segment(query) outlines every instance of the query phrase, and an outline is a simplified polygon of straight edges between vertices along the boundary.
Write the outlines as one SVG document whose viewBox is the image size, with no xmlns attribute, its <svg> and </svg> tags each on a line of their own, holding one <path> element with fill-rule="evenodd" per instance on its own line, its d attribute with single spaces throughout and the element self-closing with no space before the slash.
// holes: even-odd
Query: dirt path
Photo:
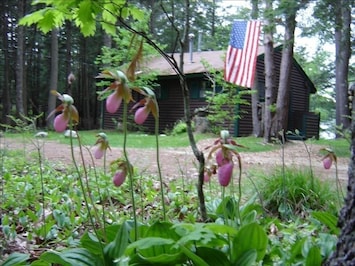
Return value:
<svg viewBox="0 0 355 266">
<path fill-rule="evenodd" d="M 264 171 L 269 171 L 277 166 L 281 166 L 283 160 L 287 166 L 306 169 L 310 167 L 310 163 L 309 156 L 311 158 L 312 168 L 316 175 L 322 178 L 335 178 L 335 173 L 334 166 L 329 170 L 324 169 L 321 161 L 322 155 L 318 152 L 322 147 L 317 145 L 307 146 L 309 150 L 309 155 L 304 144 L 299 141 L 291 141 L 285 145 L 284 151 L 280 149 L 272 151 L 255 153 L 242 151 L 240 153 L 242 160 L 243 172 L 247 172 L 251 169 L 258 169 Z M 197 174 L 196 166 L 197 162 L 190 147 L 184 148 L 162 148 L 160 151 L 160 163 L 163 176 L 167 180 L 174 179 L 183 176 L 191 178 L 196 178 Z M 156 153 L 155 149 L 133 149 L 129 148 L 128 154 L 132 164 L 139 169 L 139 174 L 151 174 L 155 175 L 157 172 Z M 64 166 L 73 163 L 69 145 L 61 144 L 55 141 L 44 141 L 41 147 L 44 158 L 53 163 Z M 2 141 L 0 148 L 13 149 L 24 149 L 28 157 L 38 150 L 37 146 L 30 142 L 26 143 L 12 139 L 6 139 Z M 339 178 L 343 180 L 347 180 L 347 172 L 349 159 L 345 158 L 338 158 L 338 168 Z M 112 148 L 107 155 L 107 163 L 122 156 L 122 149 Z M 83 149 L 84 155 L 84 161 L 87 166 L 94 166 L 88 151 L 93 151 L 89 146 Z M 198 146 L 201 150 L 210 145 L 215 140 L 209 139 L 198 142 Z M 82 164 L 79 147 L 74 147 L 74 154 L 79 164 Z M 95 160 L 95 166 L 103 166 L 103 160 Z"/>
</svg>

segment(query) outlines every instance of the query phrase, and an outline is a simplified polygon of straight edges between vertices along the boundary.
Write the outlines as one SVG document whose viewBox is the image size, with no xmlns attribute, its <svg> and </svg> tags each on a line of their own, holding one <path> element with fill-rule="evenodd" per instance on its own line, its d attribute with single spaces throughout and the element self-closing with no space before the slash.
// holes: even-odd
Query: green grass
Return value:
<svg viewBox="0 0 355 266">
<path fill-rule="evenodd" d="M 324 148 L 331 148 L 338 157 L 350 157 L 350 145 L 349 141 L 345 139 L 340 138 L 338 139 L 334 139 L 328 140 L 324 139 L 316 140 L 317 141 L 310 140 L 305 143 L 309 144 L 313 143 L 315 144 L 324 146 Z"/>
<path fill-rule="evenodd" d="M 81 140 L 84 145 L 94 145 L 96 141 L 96 135 L 100 132 L 105 132 L 108 137 L 109 142 L 111 147 L 122 147 L 124 141 L 124 137 L 123 133 L 115 131 L 108 131 L 93 130 L 89 131 L 80 131 Z M 156 139 L 155 135 L 147 134 L 143 133 L 129 132 L 127 136 L 127 148 L 155 148 L 156 144 Z M 178 135 L 171 135 L 167 136 L 163 135 L 159 136 L 159 145 L 161 148 L 165 148 L 169 147 L 173 148 L 178 147 L 189 147 L 189 142 L 188 137 L 186 133 Z M 64 137 L 63 133 L 59 133 L 51 131 L 48 134 L 47 140 L 56 141 L 63 144 L 70 144 L 70 139 Z M 6 133 L 4 137 L 11 138 L 15 138 L 19 139 L 30 140 L 35 135 L 31 133 L 25 133 L 21 134 L 17 133 Z M 203 139 L 216 138 L 215 136 L 208 134 L 196 134 L 195 137 L 196 141 L 199 141 Z M 77 143 L 76 139 L 73 143 Z"/>
<path fill-rule="evenodd" d="M 269 174 L 259 172 L 258 177 L 256 182 L 265 208 L 274 215 L 284 215 L 290 219 L 289 214 L 295 214 L 299 215 L 303 212 L 307 212 L 311 210 L 327 211 L 335 215 L 337 214 L 339 205 L 337 192 L 335 188 L 335 180 L 332 182 L 313 177 L 313 184 L 310 171 L 301 169 L 286 168 L 284 173 L 281 168 L 276 168 L 273 172 Z"/>
<path fill-rule="evenodd" d="M 249 137 L 243 137 L 233 138 L 237 143 L 246 147 L 237 149 L 243 152 L 259 152 L 276 150 L 281 148 L 280 144 L 275 143 L 273 144 L 267 144 L 263 143 L 263 138 Z M 350 154 L 350 145 L 348 141 L 344 139 L 324 140 L 325 139 L 315 140 L 306 140 L 306 145 L 319 145 L 325 148 L 331 148 L 338 157 L 345 157 L 349 158 Z M 156 137 L 153 135 L 143 133 L 129 132 L 127 138 L 127 148 L 155 148 L 156 144 Z M 189 141 L 186 133 L 181 134 L 173 135 L 163 135 L 159 136 L 159 144 L 161 148 L 168 148 L 189 147 Z M 124 135 L 120 132 L 108 130 L 104 131 L 107 134 L 109 141 L 111 147 L 122 147 L 124 139 Z M 97 133 L 102 132 L 99 130 L 92 130 L 88 131 L 80 131 L 81 138 L 83 145 L 94 145 Z M 50 131 L 47 139 L 70 145 L 70 139 L 66 137 L 61 133 Z M 5 137 L 9 138 L 28 139 L 32 138 L 34 134 L 30 133 L 6 133 Z M 213 140 L 218 138 L 218 136 L 211 134 L 195 134 L 195 138 L 197 142 L 206 139 L 211 139 L 210 145 L 213 145 Z"/>
</svg>

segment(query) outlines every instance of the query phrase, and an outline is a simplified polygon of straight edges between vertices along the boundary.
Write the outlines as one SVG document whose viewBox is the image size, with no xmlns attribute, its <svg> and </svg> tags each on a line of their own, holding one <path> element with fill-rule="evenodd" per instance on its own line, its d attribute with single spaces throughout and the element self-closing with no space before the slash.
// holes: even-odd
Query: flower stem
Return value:
<svg viewBox="0 0 355 266">
<path fill-rule="evenodd" d="M 41 152 L 41 148 L 39 143 L 38 140 L 36 140 L 37 142 L 35 146 L 36 146 L 38 155 L 39 168 L 39 172 L 41 181 L 42 199 L 42 218 L 44 233 L 44 240 L 46 240 L 47 232 L 46 228 L 45 206 L 45 195 L 44 184 L 43 171 L 42 164 L 43 164 Z"/>
<path fill-rule="evenodd" d="M 337 162 L 335 162 L 335 167 L 336 181 L 336 185 L 338 192 L 337 190 L 338 198 L 338 199 L 340 207 L 344 204 L 343 203 L 345 197 L 341 187 L 341 184 L 338 174 Z M 342 200 L 341 199 L 339 194 L 341 194 Z"/>
<path fill-rule="evenodd" d="M 127 121 L 128 107 L 128 103 L 124 102 L 123 117 L 123 130 L 124 134 L 123 145 L 123 151 L 124 157 L 128 165 L 128 172 L 130 189 L 132 204 L 133 211 L 134 227 L 135 234 L 134 235 L 136 241 L 138 238 L 138 229 L 136 212 L 135 199 L 134 194 L 133 173 L 133 169 L 129 161 L 128 155 L 127 152 Z"/>
<path fill-rule="evenodd" d="M 163 212 L 163 220 L 166 221 L 166 213 L 165 202 L 164 189 L 161 171 L 160 160 L 159 140 L 158 136 L 159 134 L 159 121 L 157 117 L 155 120 L 155 127 L 156 145 L 156 157 L 158 172 L 160 184 L 161 193 L 161 197 Z"/>
<path fill-rule="evenodd" d="M 72 125 L 72 121 L 71 116 L 69 120 L 70 140 L 70 145 L 71 155 L 75 169 L 78 175 L 78 178 L 83 195 L 85 206 L 88 212 L 88 216 L 94 232 L 98 240 L 99 238 L 100 240 L 94 221 L 93 217 L 92 217 L 90 208 L 86 194 L 85 189 L 85 187 L 82 179 L 81 176 L 80 170 L 76 161 L 74 153 L 74 149 L 72 131 L 73 127 Z M 104 254 L 104 250 L 101 241 L 99 241 L 102 254 Z M 81 152 L 81 156 L 83 155 Z"/>
</svg>

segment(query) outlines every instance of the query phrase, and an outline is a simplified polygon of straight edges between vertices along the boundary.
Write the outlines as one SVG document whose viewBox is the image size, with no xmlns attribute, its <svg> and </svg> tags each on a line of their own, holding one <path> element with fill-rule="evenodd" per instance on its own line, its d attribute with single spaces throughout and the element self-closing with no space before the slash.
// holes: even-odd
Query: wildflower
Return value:
<svg viewBox="0 0 355 266">
<path fill-rule="evenodd" d="M 111 163 L 111 170 L 114 174 L 113 178 L 112 180 L 114 185 L 118 187 L 122 185 L 126 178 L 127 174 L 129 170 L 132 170 L 132 166 L 129 164 L 128 164 L 126 160 L 122 159 L 118 159 L 112 162 Z M 130 167 L 131 169 L 128 168 Z"/>
<path fill-rule="evenodd" d="M 143 124 L 147 118 L 149 114 L 149 110 L 148 110 L 147 106 L 142 107 L 138 108 L 136 112 L 134 117 L 134 121 L 138 124 Z"/>
<path fill-rule="evenodd" d="M 58 97 L 58 99 L 62 101 L 62 105 L 61 103 L 48 117 L 52 115 L 53 113 L 57 112 L 61 112 L 60 114 L 55 117 L 53 125 L 55 130 L 58 132 L 64 132 L 66 129 L 70 121 L 70 119 L 73 124 L 77 124 L 79 121 L 79 115 L 77 110 L 75 106 L 73 105 L 74 101 L 72 97 L 70 95 L 66 94 L 61 95 L 61 94 L 56 91 L 53 90 L 52 93 Z"/>
<path fill-rule="evenodd" d="M 326 152 L 326 155 L 322 158 L 323 166 L 327 170 L 331 168 L 333 162 L 337 163 L 337 158 L 333 150 L 328 148 L 324 148 L 320 150 Z"/>
<path fill-rule="evenodd" d="M 118 187 L 122 185 L 126 178 L 127 173 L 124 171 L 117 171 L 114 176 L 113 178 L 113 182 L 116 187 Z"/>
<path fill-rule="evenodd" d="M 69 118 L 65 118 L 64 113 L 60 113 L 62 114 L 57 115 L 54 120 L 54 129 L 58 132 L 64 132 L 66 130 L 69 120 Z"/>
<path fill-rule="evenodd" d="M 232 160 L 232 153 L 227 149 L 220 148 L 216 153 L 216 161 L 218 166 L 220 166 L 224 165 L 230 161 Z"/>
<path fill-rule="evenodd" d="M 123 72 L 119 70 L 115 71 L 111 71 L 105 70 L 96 77 L 98 78 L 113 79 L 114 81 L 104 91 L 100 93 L 101 96 L 106 94 L 108 92 L 113 90 L 113 92 L 107 97 L 106 102 L 106 108 L 107 112 L 111 113 L 115 113 L 119 108 L 123 99 L 127 103 L 132 100 L 131 91 L 128 85 L 128 78 Z"/>
<path fill-rule="evenodd" d="M 323 161 L 323 165 L 325 169 L 330 169 L 330 168 L 332 165 L 332 161 L 331 157 L 328 156 L 324 158 Z"/>
<path fill-rule="evenodd" d="M 212 155 L 215 151 L 215 156 L 216 164 L 214 173 L 216 173 L 216 168 L 218 173 L 218 179 L 221 186 L 228 186 L 231 180 L 233 172 L 234 165 L 233 158 L 234 155 L 238 160 L 240 171 L 241 169 L 241 161 L 240 156 L 235 147 L 243 147 L 237 143 L 229 137 L 229 132 L 223 129 L 220 134 L 220 138 L 215 141 L 213 145 L 206 148 L 207 149 L 211 148 L 210 153 L 209 151 L 208 159 L 212 159 Z"/>
<path fill-rule="evenodd" d="M 102 133 L 97 134 L 98 139 L 97 140 L 95 144 L 96 146 L 96 148 L 94 152 L 94 157 L 97 159 L 101 159 L 108 148 L 109 149 L 110 149 L 109 142 L 108 144 L 107 136 L 106 134 L 101 132 Z"/>
<path fill-rule="evenodd" d="M 228 186 L 231 180 L 232 175 L 233 171 L 233 167 L 234 167 L 233 161 L 229 161 L 229 162 L 223 165 L 218 168 L 218 179 L 221 186 Z"/>
<path fill-rule="evenodd" d="M 115 113 L 119 108 L 121 104 L 122 100 L 122 97 L 119 96 L 117 92 L 115 92 L 113 93 L 107 97 L 106 102 L 106 108 L 107 112 L 111 113 Z"/>
<path fill-rule="evenodd" d="M 143 124 L 146 120 L 149 114 L 152 113 L 152 114 L 157 120 L 158 116 L 158 105 L 156 100 L 155 93 L 150 89 L 146 87 L 144 87 L 140 89 L 136 89 L 139 93 L 146 97 L 140 101 L 132 107 L 132 110 L 138 108 L 136 112 L 134 117 L 134 121 L 138 124 Z"/>
</svg>

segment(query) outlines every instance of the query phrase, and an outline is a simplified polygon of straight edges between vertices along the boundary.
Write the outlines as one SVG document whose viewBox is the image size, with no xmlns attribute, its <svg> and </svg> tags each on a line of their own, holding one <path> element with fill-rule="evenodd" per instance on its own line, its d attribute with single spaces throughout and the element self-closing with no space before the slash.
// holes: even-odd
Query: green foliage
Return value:
<svg viewBox="0 0 355 266">
<path fill-rule="evenodd" d="M 243 112 L 240 108 L 236 111 L 236 106 L 239 106 L 243 104 L 250 104 L 242 97 L 253 92 L 250 90 L 246 90 L 239 88 L 232 84 L 225 81 L 224 78 L 223 73 L 218 70 L 214 69 L 213 66 L 209 65 L 208 62 L 203 62 L 204 66 L 208 69 L 208 79 L 211 84 L 211 90 L 206 91 L 206 97 L 207 107 L 209 115 L 207 117 L 212 127 L 212 133 L 218 134 L 222 128 L 222 126 L 230 129 L 234 127 L 234 123 L 236 119 L 243 116 Z"/>
<path fill-rule="evenodd" d="M 317 265 L 331 254 L 335 246 L 337 229 L 336 225 L 335 208 L 332 204 L 333 191 L 322 185 L 326 183 L 315 182 L 314 191 L 310 189 L 309 174 L 288 168 L 283 179 L 280 171 L 274 173 L 271 178 L 258 174 L 256 179 L 264 179 L 267 186 L 258 185 L 264 203 L 275 206 L 283 201 L 285 195 L 280 192 L 281 187 L 286 187 L 287 197 L 286 207 L 290 218 L 286 224 L 263 210 L 267 205 L 260 206 L 256 201 L 256 197 L 248 197 L 240 202 L 232 196 L 225 196 L 221 199 L 217 195 L 212 195 L 213 200 L 207 204 L 210 223 L 197 223 L 198 216 L 193 183 L 182 186 L 175 181 L 170 181 L 166 199 L 169 204 L 168 221 L 161 222 L 160 192 L 154 189 L 154 177 L 139 175 L 134 171 L 135 196 L 142 214 L 137 233 L 133 230 L 134 226 L 126 206 L 130 206 L 129 198 L 130 186 L 125 182 L 119 190 L 108 185 L 111 177 L 99 172 L 97 181 L 95 171 L 87 171 L 93 201 L 100 212 L 98 216 L 82 208 L 83 197 L 76 171 L 67 167 L 44 162 L 42 167 L 45 190 L 41 192 L 38 167 L 35 160 L 27 160 L 26 154 L 5 150 L 2 154 L 4 174 L 2 175 L 5 193 L 2 199 L 2 225 L 5 244 L 17 237 L 16 229 L 19 224 L 27 234 L 29 241 L 35 239 L 43 241 L 42 245 L 59 240 L 58 248 L 50 249 L 40 255 L 31 265 L 47 265 L 51 264 L 72 265 L 113 265 L 117 263 L 124 265 L 130 264 L 145 265 L 170 264 L 227 265 L 284 264 Z M 89 214 L 100 217 L 112 225 L 98 226 L 96 234 L 89 229 Z M 29 265 L 28 256 L 15 253 L 4 260 L 5 265 L 14 261 L 20 265 Z M 251 147 L 251 151 L 260 149 L 255 138 L 240 138 L 237 143 Z M 89 143 L 93 143 L 92 139 L 97 133 L 90 131 L 79 135 Z M 279 198 L 270 203 L 268 196 L 272 194 Z M 48 212 L 43 223 L 42 212 L 44 208 Z M 146 140 L 141 135 L 137 135 L 136 142 Z M 58 135 L 52 132 L 48 137 L 58 139 Z M 110 132 L 117 138 L 122 138 L 117 132 Z M 275 213 L 279 214 L 282 208 L 276 208 Z M 173 136 L 166 136 L 172 142 Z M 279 184 L 286 180 L 286 185 Z M 277 147 L 270 145 L 268 149 Z"/>
<path fill-rule="evenodd" d="M 326 226 L 327 226 L 330 232 L 334 234 L 338 235 L 340 231 L 338 227 L 337 226 L 337 221 L 338 221 L 337 217 L 332 214 L 328 212 L 312 211 L 311 216 L 318 220 Z"/>
<path fill-rule="evenodd" d="M 187 126 L 186 122 L 185 122 L 181 120 L 176 123 L 175 124 L 171 132 L 172 137 L 173 136 L 177 136 L 187 132 Z M 192 123 L 192 128 L 194 128 L 194 126 Z"/>
<path fill-rule="evenodd" d="M 62 27 L 66 20 L 74 21 L 77 27 L 79 27 L 84 36 L 91 36 L 95 34 L 98 20 L 100 21 L 100 25 L 110 34 L 114 34 L 116 30 L 114 30 L 119 18 L 129 18 L 140 21 L 145 17 L 145 11 L 137 6 L 131 5 L 126 5 L 126 0 L 116 0 L 108 2 L 104 1 L 85 0 L 76 5 L 76 0 L 67 0 L 55 1 L 52 0 L 48 1 L 35 1 L 35 4 L 45 4 L 46 6 L 37 11 L 30 13 L 20 20 L 20 25 L 24 25 L 29 26 L 35 24 L 45 33 L 49 32 L 52 28 L 58 28 Z M 121 14 L 119 16 L 114 14 Z"/>
<path fill-rule="evenodd" d="M 6 131 L 10 132 L 19 133 L 32 133 L 36 131 L 36 124 L 37 120 L 41 118 L 43 115 L 43 113 L 40 114 L 35 116 L 26 116 L 21 114 L 19 118 L 11 115 L 6 116 L 11 120 L 11 124 L 0 124 L 0 127 L 2 127 L 6 129 Z"/>
<path fill-rule="evenodd" d="M 265 173 L 260 181 L 258 188 L 261 197 L 263 201 L 264 208 L 275 215 L 279 215 L 287 220 L 297 214 L 300 215 L 305 215 L 311 210 L 323 210 L 335 214 L 337 213 L 337 193 L 329 182 L 314 179 L 314 183 L 312 183 L 311 172 L 304 170 L 290 168 L 286 168 L 284 172 L 280 169 L 277 169 L 273 172 L 269 173 Z"/>
<path fill-rule="evenodd" d="M 317 90 L 316 94 L 311 95 L 310 103 L 310 107 L 312 111 L 321 113 L 321 122 L 332 125 L 335 119 L 335 93 L 334 88 L 335 84 L 334 73 L 333 75 L 335 67 L 333 62 L 329 62 L 329 52 L 320 50 L 316 53 L 310 59 L 310 55 L 306 53 L 305 48 L 298 50 L 295 54 L 296 59 L 305 71 L 314 84 Z"/>
</svg>

